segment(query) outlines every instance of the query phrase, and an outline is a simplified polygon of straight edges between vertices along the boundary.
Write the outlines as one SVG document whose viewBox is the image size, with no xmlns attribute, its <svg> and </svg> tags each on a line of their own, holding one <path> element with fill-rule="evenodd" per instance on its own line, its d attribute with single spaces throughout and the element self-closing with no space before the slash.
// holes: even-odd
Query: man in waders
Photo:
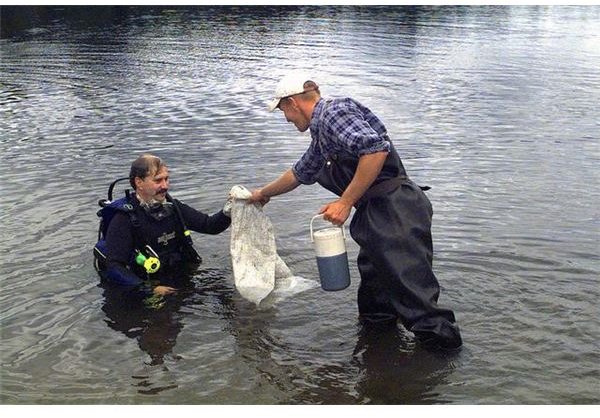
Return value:
<svg viewBox="0 0 600 418">
<path fill-rule="evenodd" d="M 361 320 L 365 322 L 401 321 L 406 328 L 413 332 L 420 343 L 430 348 L 455 349 L 462 345 L 462 339 L 452 311 L 438 306 L 439 284 L 432 270 L 433 253 L 431 231 L 432 205 L 420 187 L 410 180 L 382 122 L 367 108 L 351 98 L 323 99 L 316 83 L 300 73 L 291 73 L 282 79 L 276 88 L 275 99 L 270 102 L 269 111 L 280 108 L 288 122 L 293 123 L 301 133 L 309 129 L 312 141 L 308 149 L 294 165 L 277 179 L 263 187 L 253 191 L 249 202 L 267 203 L 271 197 L 286 193 L 303 184 L 318 183 L 340 197 L 336 200 L 323 206 L 320 210 L 325 219 L 336 225 L 342 225 L 350 215 L 353 206 L 356 210 L 350 225 L 351 236 L 361 246 L 357 261 L 361 277 L 358 293 L 358 307 Z"/>
</svg>

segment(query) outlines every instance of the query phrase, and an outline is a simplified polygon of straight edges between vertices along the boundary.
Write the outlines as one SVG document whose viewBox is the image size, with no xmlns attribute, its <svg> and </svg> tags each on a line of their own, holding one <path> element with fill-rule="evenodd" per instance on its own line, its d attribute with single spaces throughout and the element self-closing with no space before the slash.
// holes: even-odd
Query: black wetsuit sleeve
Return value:
<svg viewBox="0 0 600 418">
<path fill-rule="evenodd" d="M 222 210 L 212 215 L 205 214 L 179 201 L 177 201 L 185 223 L 188 228 L 196 232 L 209 234 L 213 234 L 213 235 L 221 233 L 229 227 L 231 223 L 231 219 L 222 212 Z"/>
<path fill-rule="evenodd" d="M 133 287 L 143 285 L 144 281 L 128 268 L 134 249 L 133 227 L 127 214 L 119 212 L 115 214 L 109 225 L 106 236 L 107 252 L 107 267 L 105 276 L 108 281 L 120 285 Z"/>
</svg>

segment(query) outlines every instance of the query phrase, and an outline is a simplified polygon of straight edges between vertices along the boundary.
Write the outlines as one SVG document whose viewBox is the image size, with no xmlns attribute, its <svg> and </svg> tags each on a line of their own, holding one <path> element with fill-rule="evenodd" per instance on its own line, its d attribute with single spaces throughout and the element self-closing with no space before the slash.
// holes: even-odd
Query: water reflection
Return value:
<svg viewBox="0 0 600 418">
<path fill-rule="evenodd" d="M 183 327 L 179 311 L 187 296 L 187 292 L 183 291 L 164 299 L 163 303 L 154 299 L 129 292 L 120 287 L 105 282 L 101 285 L 105 288 L 103 292 L 104 302 L 101 309 L 107 316 L 106 324 L 112 329 L 121 332 L 129 338 L 136 339 L 140 348 L 150 356 L 149 365 L 163 364 L 165 355 L 171 353 L 177 338 Z"/>
<path fill-rule="evenodd" d="M 169 369 L 166 364 L 167 359 L 170 363 L 181 360 L 180 356 L 174 353 L 178 337 L 184 328 L 184 321 L 189 309 L 204 304 L 218 305 L 223 312 L 232 312 L 232 288 L 225 283 L 225 271 L 201 268 L 171 284 L 179 290 L 175 293 L 164 298 L 150 297 L 104 281 L 99 285 L 103 290 L 103 298 L 102 310 L 106 316 L 105 321 L 108 327 L 136 341 L 140 349 L 150 357 L 144 366 L 132 375 L 139 394 L 156 395 L 166 390 L 174 389 L 179 386 L 175 378 L 169 376 Z"/>
<path fill-rule="evenodd" d="M 185 308 L 195 310 L 199 305 L 210 304 L 211 311 L 219 312 L 226 324 L 222 329 L 234 338 L 235 350 L 246 365 L 259 374 L 259 385 L 270 387 L 271 396 L 279 397 L 279 403 L 308 404 L 413 404 L 438 402 L 435 387 L 444 383 L 446 376 L 452 372 L 455 356 L 418 349 L 408 332 L 392 323 L 358 323 L 355 335 L 331 335 L 332 343 L 324 342 L 324 349 L 334 346 L 338 340 L 356 340 L 354 349 L 346 350 L 342 347 L 340 353 L 328 352 L 326 356 L 335 356 L 330 363 L 318 360 L 318 349 L 305 340 L 297 340 L 280 333 L 276 308 L 259 311 L 251 304 L 235 296 L 232 287 L 224 282 L 223 272 L 212 270 L 200 270 L 195 276 L 180 284 L 178 293 L 169 297 L 159 306 L 149 304 L 147 299 L 124 293 L 122 289 L 104 283 L 104 302 L 102 308 L 107 317 L 106 322 L 109 327 L 137 341 L 139 348 L 149 356 L 148 367 L 138 371 L 132 377 L 140 394 L 153 395 L 179 387 L 176 379 L 163 377 L 170 372 L 164 361 L 176 362 L 182 358 L 173 353 L 178 337 L 184 328 Z M 151 369 L 162 365 L 162 374 Z M 339 357 L 347 357 L 345 362 L 339 363 Z M 308 362 L 302 358 L 308 356 L 313 358 Z M 246 402 L 255 403 L 251 396 Z"/>
<path fill-rule="evenodd" d="M 357 391 L 362 402 L 378 404 L 428 404 L 443 403 L 443 399 L 438 399 L 440 394 L 438 387 L 442 387 L 447 382 L 446 377 L 452 373 L 455 361 L 460 356 L 459 352 L 451 353 L 431 352 L 415 346 L 413 340 L 408 336 L 406 331 L 398 327 L 382 324 L 364 324 L 360 326 L 357 344 L 354 352 L 355 360 L 361 371 L 361 376 L 357 384 Z"/>
</svg>

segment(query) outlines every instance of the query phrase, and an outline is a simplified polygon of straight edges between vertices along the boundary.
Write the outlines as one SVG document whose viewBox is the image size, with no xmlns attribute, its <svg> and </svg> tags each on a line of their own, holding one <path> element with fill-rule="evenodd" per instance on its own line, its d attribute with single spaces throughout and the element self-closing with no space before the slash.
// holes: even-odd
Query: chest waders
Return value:
<svg viewBox="0 0 600 418">
<path fill-rule="evenodd" d="M 433 253 L 431 232 L 432 206 L 422 189 L 408 178 L 393 144 L 380 175 L 355 206 L 356 210 L 350 225 L 351 236 L 360 246 L 357 263 L 361 278 L 358 294 L 358 305 L 360 317 L 366 321 L 399 320 L 421 340 L 435 340 L 437 344 L 450 348 L 459 347 L 462 342 L 453 311 L 438 307 L 439 284 L 432 270 Z M 354 176 L 359 158 L 345 154 L 331 156 L 317 176 L 317 182 L 340 197 Z"/>
</svg>

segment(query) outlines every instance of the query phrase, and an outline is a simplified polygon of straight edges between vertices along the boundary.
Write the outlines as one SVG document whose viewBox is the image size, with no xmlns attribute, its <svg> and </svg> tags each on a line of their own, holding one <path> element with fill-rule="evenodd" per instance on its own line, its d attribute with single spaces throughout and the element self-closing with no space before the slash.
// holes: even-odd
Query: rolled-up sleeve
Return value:
<svg viewBox="0 0 600 418">
<path fill-rule="evenodd" d="M 390 152 L 390 142 L 386 139 L 388 135 L 376 131 L 372 125 L 374 121 L 367 121 L 363 112 L 356 103 L 350 100 L 343 100 L 336 106 L 331 106 L 325 114 L 328 137 L 335 138 L 339 141 L 341 146 L 345 146 L 354 155 L 359 157 L 363 155 L 384 151 Z M 382 130 L 386 129 L 381 126 Z"/>
</svg>

